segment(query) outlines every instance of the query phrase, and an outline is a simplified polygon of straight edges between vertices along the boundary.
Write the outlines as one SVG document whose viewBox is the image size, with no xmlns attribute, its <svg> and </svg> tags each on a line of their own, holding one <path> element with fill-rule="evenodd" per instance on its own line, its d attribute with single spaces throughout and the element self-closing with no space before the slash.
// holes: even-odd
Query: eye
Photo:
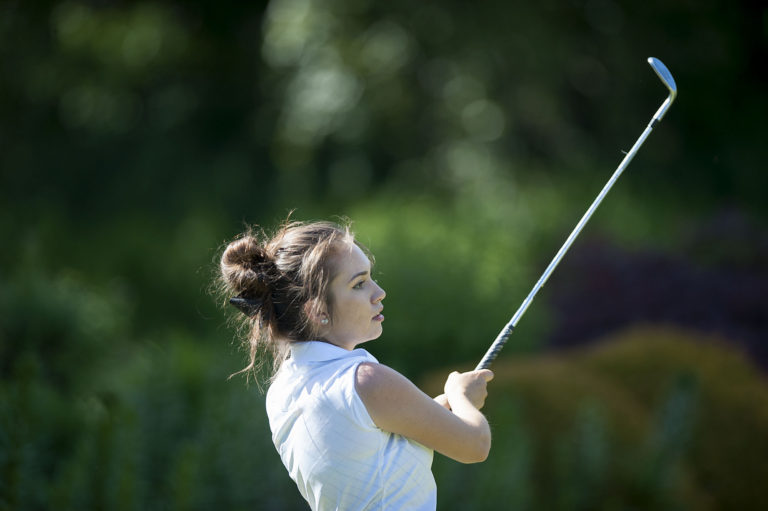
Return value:
<svg viewBox="0 0 768 511">
<path fill-rule="evenodd" d="M 353 289 L 362 289 L 363 286 L 365 282 L 365 280 L 361 280 L 353 286 Z"/>
</svg>

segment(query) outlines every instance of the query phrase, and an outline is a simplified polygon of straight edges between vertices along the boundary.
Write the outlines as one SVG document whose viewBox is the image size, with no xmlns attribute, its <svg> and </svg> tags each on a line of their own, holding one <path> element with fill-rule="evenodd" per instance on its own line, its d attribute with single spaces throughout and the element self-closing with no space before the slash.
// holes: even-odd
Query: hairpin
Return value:
<svg viewBox="0 0 768 511">
<path fill-rule="evenodd" d="M 248 316 L 251 317 L 255 316 L 259 311 L 264 301 L 257 299 L 245 298 L 237 296 L 230 299 L 229 303 L 234 306 L 243 313 Z"/>
</svg>

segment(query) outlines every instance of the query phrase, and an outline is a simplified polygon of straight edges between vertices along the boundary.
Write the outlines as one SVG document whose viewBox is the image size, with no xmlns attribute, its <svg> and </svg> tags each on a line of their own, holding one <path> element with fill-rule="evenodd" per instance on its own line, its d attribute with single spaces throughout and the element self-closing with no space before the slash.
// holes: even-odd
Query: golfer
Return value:
<svg viewBox="0 0 768 511">
<path fill-rule="evenodd" d="M 382 335 L 384 291 L 371 276 L 371 257 L 346 226 L 325 222 L 303 223 L 286 221 L 271 238 L 249 230 L 227 245 L 220 260 L 221 282 L 229 300 L 242 311 L 248 328 L 249 364 L 243 371 L 257 370 L 266 351 L 273 355 L 276 369 L 267 393 L 266 406 L 274 444 L 291 478 L 313 510 L 436 510 L 436 486 L 431 470 L 433 450 L 462 463 L 480 462 L 487 458 L 491 441 L 489 425 L 480 411 L 487 395 L 486 384 L 494 375 L 488 370 L 449 374 L 442 395 L 431 399 L 400 373 L 378 362 L 370 353 L 357 347 Z"/>
</svg>

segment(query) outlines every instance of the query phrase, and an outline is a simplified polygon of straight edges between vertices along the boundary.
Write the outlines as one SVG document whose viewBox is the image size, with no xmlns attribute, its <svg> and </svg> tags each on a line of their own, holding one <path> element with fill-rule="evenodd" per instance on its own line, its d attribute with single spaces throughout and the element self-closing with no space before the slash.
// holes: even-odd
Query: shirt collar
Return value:
<svg viewBox="0 0 768 511">
<path fill-rule="evenodd" d="M 303 342 L 295 342 L 290 344 L 291 358 L 296 362 L 302 363 L 311 362 L 321 362 L 346 358 L 364 357 L 370 361 L 377 362 L 375 358 L 364 349 L 360 348 L 350 351 L 329 343 L 320 341 L 307 341 Z"/>
</svg>

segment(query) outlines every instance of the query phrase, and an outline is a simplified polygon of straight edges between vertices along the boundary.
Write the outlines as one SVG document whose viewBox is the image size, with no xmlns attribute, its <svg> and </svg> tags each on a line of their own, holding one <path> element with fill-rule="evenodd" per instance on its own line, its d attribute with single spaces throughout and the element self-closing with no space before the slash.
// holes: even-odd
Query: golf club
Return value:
<svg viewBox="0 0 768 511">
<path fill-rule="evenodd" d="M 547 280 L 582 229 L 614 184 L 631 161 L 652 130 L 661 120 L 677 95 L 677 87 L 673 77 L 665 65 L 658 59 L 651 57 L 647 61 L 669 91 L 669 95 L 654 115 L 651 121 L 626 155 L 616 170 L 597 197 L 583 216 L 515 314 L 498 335 L 474 370 L 487 369 L 502 349 L 522 316 L 528 308 L 535 296 Z"/>
</svg>

